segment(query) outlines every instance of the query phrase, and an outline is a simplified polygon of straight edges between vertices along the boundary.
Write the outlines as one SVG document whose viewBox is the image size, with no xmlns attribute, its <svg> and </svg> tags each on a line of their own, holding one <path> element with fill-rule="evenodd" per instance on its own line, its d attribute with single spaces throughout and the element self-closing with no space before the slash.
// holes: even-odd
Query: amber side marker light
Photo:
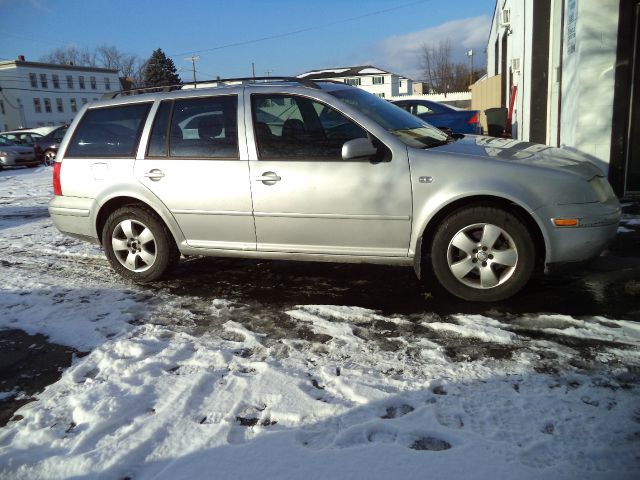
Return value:
<svg viewBox="0 0 640 480">
<path fill-rule="evenodd" d="M 579 225 L 579 220 L 577 219 L 553 219 L 553 222 L 555 226 L 560 227 L 575 227 Z"/>
</svg>

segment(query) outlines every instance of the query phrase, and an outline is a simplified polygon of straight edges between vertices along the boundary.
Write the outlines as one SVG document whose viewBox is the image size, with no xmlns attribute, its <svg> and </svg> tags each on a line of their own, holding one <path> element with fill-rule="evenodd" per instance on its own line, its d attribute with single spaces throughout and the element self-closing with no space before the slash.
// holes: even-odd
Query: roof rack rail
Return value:
<svg viewBox="0 0 640 480">
<path fill-rule="evenodd" d="M 306 86 L 317 89 L 321 88 L 317 84 L 317 83 L 309 79 L 286 76 L 264 76 L 260 77 L 248 77 L 224 78 L 201 81 L 198 83 L 227 83 L 231 82 L 252 83 L 266 83 L 278 81 L 283 82 L 299 83 Z M 193 85 L 193 82 L 191 82 L 184 85 Z"/>
<path fill-rule="evenodd" d="M 213 83 L 220 84 L 226 84 L 231 82 L 248 83 L 266 83 L 278 81 L 279 82 L 287 82 L 298 83 L 311 88 L 320 89 L 319 85 L 315 82 L 311 80 L 302 78 L 282 76 L 272 77 L 248 77 L 226 78 L 208 80 L 197 82 L 200 84 L 209 84 Z M 137 88 L 107 93 L 102 96 L 102 100 L 112 99 L 121 96 L 125 96 L 149 93 L 166 92 L 183 89 L 186 86 L 198 86 L 192 82 L 188 82 L 181 84 L 158 87 L 153 87 Z"/>
</svg>

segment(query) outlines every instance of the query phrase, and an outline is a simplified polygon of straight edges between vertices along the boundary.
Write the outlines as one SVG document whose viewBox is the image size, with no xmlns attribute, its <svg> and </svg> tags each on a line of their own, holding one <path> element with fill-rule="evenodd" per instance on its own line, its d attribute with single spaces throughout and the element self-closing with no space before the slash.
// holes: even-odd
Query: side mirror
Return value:
<svg viewBox="0 0 640 480">
<path fill-rule="evenodd" d="M 342 160 L 352 160 L 370 158 L 377 154 L 377 149 L 369 139 L 365 138 L 355 138 L 357 139 L 350 140 L 344 143 L 342 147 Z"/>
</svg>

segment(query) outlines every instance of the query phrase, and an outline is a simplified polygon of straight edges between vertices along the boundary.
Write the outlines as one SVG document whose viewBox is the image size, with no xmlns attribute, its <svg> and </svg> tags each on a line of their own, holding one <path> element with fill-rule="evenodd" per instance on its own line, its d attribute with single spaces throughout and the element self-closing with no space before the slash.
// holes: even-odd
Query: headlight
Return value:
<svg viewBox="0 0 640 480">
<path fill-rule="evenodd" d="M 9 153 L 2 151 L 0 151 L 0 156 L 8 156 L 9 154 Z"/>
<path fill-rule="evenodd" d="M 599 201 L 602 202 L 606 202 L 607 200 L 615 195 L 612 188 L 607 180 L 603 177 L 597 176 L 590 180 L 589 182 Z"/>
</svg>

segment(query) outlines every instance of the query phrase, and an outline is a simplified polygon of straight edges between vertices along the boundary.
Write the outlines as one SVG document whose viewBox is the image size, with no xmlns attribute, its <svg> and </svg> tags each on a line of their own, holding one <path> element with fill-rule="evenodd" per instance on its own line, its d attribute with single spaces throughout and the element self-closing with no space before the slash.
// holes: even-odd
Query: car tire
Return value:
<svg viewBox="0 0 640 480">
<path fill-rule="evenodd" d="M 536 249 L 531 235 L 524 223 L 515 215 L 501 208 L 482 206 L 475 206 L 459 210 L 448 216 L 438 228 L 433 239 L 431 251 L 431 260 L 434 273 L 442 286 L 452 294 L 464 300 L 486 302 L 503 300 L 514 295 L 524 287 L 531 277 L 536 263 Z"/>
<path fill-rule="evenodd" d="M 107 219 L 102 232 L 102 243 L 106 256 L 112 267 L 118 274 L 125 278 L 139 283 L 150 282 L 158 279 L 170 268 L 176 264 L 181 256 L 171 234 L 166 226 L 153 211 L 145 207 L 136 205 L 130 205 L 115 210 Z"/>
<path fill-rule="evenodd" d="M 53 165 L 55 161 L 56 153 L 54 150 L 46 150 L 43 155 L 44 155 L 44 164 L 48 166 L 52 166 Z"/>
</svg>

